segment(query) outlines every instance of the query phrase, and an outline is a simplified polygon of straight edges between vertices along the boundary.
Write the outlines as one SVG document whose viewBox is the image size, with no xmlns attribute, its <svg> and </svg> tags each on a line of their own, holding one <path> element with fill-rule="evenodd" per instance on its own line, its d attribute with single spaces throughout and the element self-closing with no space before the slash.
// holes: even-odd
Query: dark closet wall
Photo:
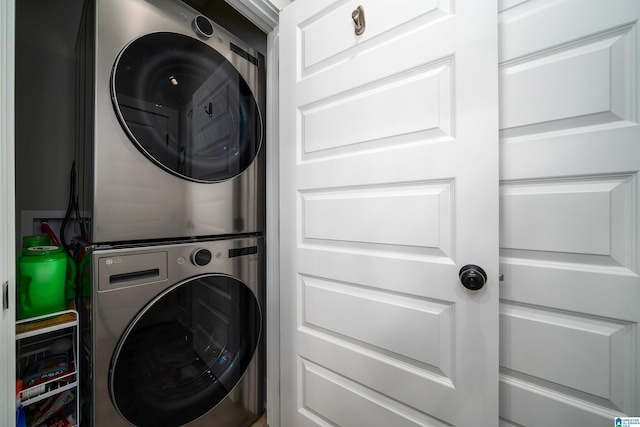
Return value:
<svg viewBox="0 0 640 427">
<path fill-rule="evenodd" d="M 21 231 L 20 216 L 22 210 L 48 210 L 65 211 L 68 203 L 69 177 L 74 151 L 75 127 L 75 42 L 82 9 L 83 0 L 16 0 L 15 93 L 16 182 L 16 213 L 18 239 Z"/>
</svg>

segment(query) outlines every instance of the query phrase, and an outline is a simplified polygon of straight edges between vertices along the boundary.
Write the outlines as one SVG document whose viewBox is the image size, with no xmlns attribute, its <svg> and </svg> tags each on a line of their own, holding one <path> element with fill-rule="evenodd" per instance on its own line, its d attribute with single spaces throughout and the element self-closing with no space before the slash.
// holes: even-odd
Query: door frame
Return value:
<svg viewBox="0 0 640 427">
<path fill-rule="evenodd" d="M 0 314 L 0 348 L 5 350 L 0 352 L 0 385 L 6 393 L 1 394 L 6 397 L 0 404 L 0 425 L 12 426 L 15 422 L 14 384 L 15 356 L 15 303 L 15 264 L 15 174 L 14 161 L 15 157 L 14 120 L 14 97 L 15 79 L 14 75 L 15 53 L 15 0 L 0 0 L 0 282 L 3 304 Z M 8 300 L 8 308 L 5 309 L 4 297 Z"/>
<path fill-rule="evenodd" d="M 279 151 L 279 128 L 278 124 L 279 108 L 278 98 L 279 84 L 279 59 L 279 34 L 277 28 L 267 34 L 267 104 L 266 108 L 269 113 L 265 117 L 267 131 L 266 136 L 266 230 L 265 235 L 266 257 L 266 296 L 265 307 L 268 308 L 265 313 L 266 323 L 266 407 L 269 425 L 276 427 L 280 426 L 280 294 L 279 251 L 279 183 L 278 165 Z"/>
</svg>

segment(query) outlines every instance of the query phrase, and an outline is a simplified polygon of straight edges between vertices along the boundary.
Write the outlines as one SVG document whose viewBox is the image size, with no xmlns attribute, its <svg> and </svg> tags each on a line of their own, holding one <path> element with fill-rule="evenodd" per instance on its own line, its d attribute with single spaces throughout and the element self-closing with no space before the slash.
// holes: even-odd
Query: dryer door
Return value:
<svg viewBox="0 0 640 427">
<path fill-rule="evenodd" d="M 185 281 L 162 293 L 145 307 L 130 324 L 117 345 L 110 367 L 109 388 L 112 401 L 121 415 L 129 422 L 137 426 L 180 426 L 200 417 L 221 402 L 233 389 L 245 372 L 257 347 L 261 330 L 261 313 L 257 299 L 247 286 L 234 278 L 222 275 L 207 275 Z"/>
<path fill-rule="evenodd" d="M 186 179 L 199 182 L 218 182 L 238 175 L 249 166 L 259 151 L 262 138 L 262 128 L 259 110 L 251 89 L 235 67 L 221 54 L 210 46 L 194 38 L 177 33 L 159 32 L 140 37 L 125 47 L 116 59 L 111 76 L 111 89 L 113 104 L 122 127 L 136 147 L 151 160 L 166 171 Z"/>
</svg>

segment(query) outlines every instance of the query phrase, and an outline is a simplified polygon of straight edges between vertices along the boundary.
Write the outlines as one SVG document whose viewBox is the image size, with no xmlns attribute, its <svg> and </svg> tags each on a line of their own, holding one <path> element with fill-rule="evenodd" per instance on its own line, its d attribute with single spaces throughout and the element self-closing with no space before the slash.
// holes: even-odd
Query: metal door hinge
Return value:
<svg viewBox="0 0 640 427">
<path fill-rule="evenodd" d="M 9 306 L 9 284 L 7 280 L 3 284 L 3 288 L 2 292 L 3 296 L 3 308 L 8 310 Z"/>
<path fill-rule="evenodd" d="M 504 281 L 504 274 L 499 274 L 499 281 L 502 282 Z"/>
</svg>

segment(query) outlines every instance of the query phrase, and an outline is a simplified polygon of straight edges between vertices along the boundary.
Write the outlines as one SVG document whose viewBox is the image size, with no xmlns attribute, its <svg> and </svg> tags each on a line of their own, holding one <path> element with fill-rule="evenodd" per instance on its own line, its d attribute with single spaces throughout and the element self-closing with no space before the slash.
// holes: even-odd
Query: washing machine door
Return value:
<svg viewBox="0 0 640 427">
<path fill-rule="evenodd" d="M 146 35 L 134 40 L 120 52 L 112 69 L 111 82 L 112 101 L 118 118 L 128 137 L 143 154 L 166 171 L 186 179 L 198 182 L 217 182 L 237 176 L 250 165 L 259 151 L 262 139 L 262 125 L 258 106 L 250 88 L 239 72 L 224 56 L 202 41 L 178 33 L 160 32 Z"/>
<path fill-rule="evenodd" d="M 111 398 L 119 413 L 129 422 L 137 426 L 180 426 L 200 417 L 221 402 L 233 389 L 242 377 L 252 358 L 260 338 L 261 326 L 261 312 L 256 297 L 246 285 L 234 278 L 222 275 L 207 275 L 188 280 L 169 289 L 150 302 L 129 325 L 119 342 L 112 358 L 109 377 L 109 387 Z"/>
</svg>

